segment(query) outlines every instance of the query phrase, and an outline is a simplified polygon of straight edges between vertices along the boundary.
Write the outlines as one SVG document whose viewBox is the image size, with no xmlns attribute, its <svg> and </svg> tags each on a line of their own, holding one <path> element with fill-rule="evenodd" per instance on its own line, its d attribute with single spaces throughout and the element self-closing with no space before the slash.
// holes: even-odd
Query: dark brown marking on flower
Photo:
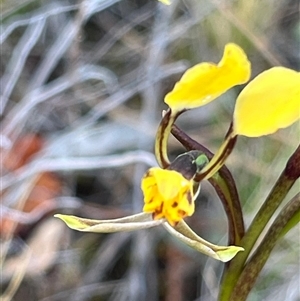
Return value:
<svg viewBox="0 0 300 301">
<path fill-rule="evenodd" d="M 177 222 L 173 222 L 172 226 L 175 227 L 178 225 L 179 221 L 175 221 Z"/>
<path fill-rule="evenodd" d="M 190 205 L 191 205 L 193 201 L 191 191 L 187 191 L 186 196 L 187 200 L 189 204 Z"/>
<path fill-rule="evenodd" d="M 156 214 L 161 214 L 163 210 L 163 207 L 164 203 L 162 203 L 159 208 L 155 210 L 155 214 L 158 215 Z"/>
<path fill-rule="evenodd" d="M 187 213 L 183 210 L 179 209 L 177 212 L 179 216 L 184 217 L 186 214 Z"/>
<path fill-rule="evenodd" d="M 151 176 L 151 171 L 149 170 L 144 174 L 143 178 L 147 178 Z"/>
<path fill-rule="evenodd" d="M 175 201 L 172 205 L 172 208 L 176 208 L 178 206 L 178 202 Z"/>
<path fill-rule="evenodd" d="M 149 204 L 153 202 L 153 198 L 151 198 L 148 202 L 147 200 L 147 204 Z"/>
</svg>

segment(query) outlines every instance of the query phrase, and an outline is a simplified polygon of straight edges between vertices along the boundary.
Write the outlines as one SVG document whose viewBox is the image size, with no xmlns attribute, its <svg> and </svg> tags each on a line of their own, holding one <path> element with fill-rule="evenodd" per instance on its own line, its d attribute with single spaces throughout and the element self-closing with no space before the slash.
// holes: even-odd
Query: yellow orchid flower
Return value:
<svg viewBox="0 0 300 301">
<path fill-rule="evenodd" d="M 193 214 L 195 209 L 194 201 L 198 192 L 193 192 L 196 184 L 199 188 L 201 180 L 210 178 L 215 175 L 222 166 L 234 147 L 238 135 L 254 137 L 270 134 L 281 128 L 287 127 L 300 118 L 300 73 L 284 67 L 275 67 L 263 72 L 250 82 L 237 98 L 232 124 L 221 147 L 210 161 L 195 151 L 188 152 L 178 157 L 171 163 L 168 158 L 167 151 L 167 142 L 173 125 L 180 114 L 187 110 L 202 106 L 210 102 L 236 85 L 245 83 L 250 79 L 251 67 L 246 55 L 242 49 L 233 43 L 229 43 L 225 47 L 223 56 L 219 64 L 207 63 L 201 63 L 187 70 L 171 92 L 166 95 L 165 103 L 170 107 L 164 114 L 156 135 L 155 153 L 159 164 L 163 169 L 155 167 L 148 170 L 141 181 L 141 186 L 144 196 L 144 212 L 113 220 L 94 220 L 59 214 L 55 216 L 61 219 L 71 228 L 79 231 L 105 233 L 143 229 L 163 225 L 169 233 L 187 245 L 202 253 L 224 262 L 231 260 L 243 248 L 235 246 L 217 246 L 204 240 L 193 232 L 182 219 Z M 159 0 L 166 5 L 171 3 L 167 0 Z"/>
<path fill-rule="evenodd" d="M 194 212 L 194 208 L 193 181 L 187 179 L 180 173 L 174 170 L 166 170 L 154 167 L 154 168 L 149 169 L 142 179 L 141 187 L 144 194 L 144 206 L 143 211 L 147 213 L 153 213 L 153 217 L 155 220 L 164 218 L 173 226 L 175 225 L 186 216 L 191 216 Z"/>
<path fill-rule="evenodd" d="M 83 218 L 71 215 L 56 214 L 55 216 L 65 222 L 68 227 L 75 230 L 84 232 L 105 233 L 121 232 L 145 229 L 162 225 L 174 237 L 183 243 L 195 250 L 222 262 L 226 262 L 232 259 L 239 252 L 245 250 L 241 247 L 232 245 L 226 246 L 219 246 L 211 243 L 198 236 L 182 219 L 193 214 L 195 208 L 194 201 L 199 191 L 199 185 L 194 185 L 193 179 L 197 171 L 207 164 L 208 160 L 206 156 L 197 151 L 191 151 L 177 157 L 172 163 L 168 169 L 162 169 L 154 167 L 147 171 L 142 180 L 141 185 L 144 195 L 144 212 L 127 216 L 121 218 L 106 220 L 98 220 Z"/>
<path fill-rule="evenodd" d="M 171 109 L 174 115 L 177 112 L 202 106 L 210 102 L 234 86 L 245 83 L 249 80 L 251 73 L 251 66 L 244 51 L 237 45 L 229 42 L 225 47 L 223 56 L 218 65 L 211 63 L 200 63 L 189 69 L 185 72 L 179 82 L 176 83 L 173 90 L 165 96 L 165 102 Z"/>
<path fill-rule="evenodd" d="M 274 133 L 277 129 L 288 127 L 300 118 L 300 73 L 284 67 L 275 67 L 261 73 L 248 84 L 238 96 L 233 118 L 233 122 L 222 145 L 210 162 L 196 175 L 195 180 L 200 181 L 210 178 L 221 168 L 233 149 L 238 135 L 242 135 L 250 137 L 257 137 Z M 155 148 L 155 153 L 160 166 L 167 168 L 170 164 L 167 152 L 167 143 L 173 125 L 180 114 L 187 110 L 202 106 L 215 99 L 233 86 L 247 82 L 250 76 L 250 64 L 243 50 L 232 42 L 225 46 L 223 57 L 218 65 L 210 63 L 201 63 L 187 70 L 171 92 L 166 95 L 165 101 L 169 108 L 164 115 L 157 132 Z"/>
<path fill-rule="evenodd" d="M 234 130 L 233 134 L 238 135 L 244 135 L 250 137 L 257 137 L 274 133 L 277 129 L 288 127 L 300 118 L 300 73 L 290 69 L 282 67 L 275 67 L 263 72 L 248 84 L 238 96 L 234 113 Z"/>
</svg>

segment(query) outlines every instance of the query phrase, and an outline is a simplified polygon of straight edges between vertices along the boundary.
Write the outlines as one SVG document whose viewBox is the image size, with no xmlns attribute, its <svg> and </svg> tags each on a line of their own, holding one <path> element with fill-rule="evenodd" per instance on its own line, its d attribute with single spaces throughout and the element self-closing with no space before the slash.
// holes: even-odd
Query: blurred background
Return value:
<svg viewBox="0 0 300 301">
<path fill-rule="evenodd" d="M 225 43 L 235 42 L 245 50 L 252 64 L 252 77 L 277 64 L 300 70 L 300 37 L 299 0 L 249 0 L 245 1 L 189 0 L 173 0 L 170 7 L 153 0 L 1 0 L 1 61 L 0 65 L 1 111 L 1 286 L 2 300 L 29 301 L 143 301 L 204 301 L 216 300 L 223 264 L 200 254 L 175 240 L 161 227 L 130 233 L 103 234 L 81 233 L 70 230 L 59 220 L 52 217 L 54 213 L 63 213 L 98 219 L 108 219 L 140 212 L 144 203 L 139 183 L 145 170 L 157 164 L 153 152 L 155 133 L 165 105 L 162 99 L 188 67 L 203 61 L 219 62 Z M 227 164 L 235 179 L 241 199 L 247 227 L 272 187 L 289 157 L 298 146 L 300 130 L 298 123 L 271 136 L 253 139 L 241 137 Z M 249 297 L 250 301 L 273 300 L 299 301 L 300 228 L 296 227 L 278 243 Z M 243 87 L 237 87 L 207 106 L 185 113 L 179 118 L 178 123 L 187 133 L 215 153 L 230 124 L 236 97 Z M 198 234 L 216 244 L 227 244 L 227 222 L 221 203 L 209 182 L 204 182 L 197 203 L 196 213 L 186 220 Z M 169 142 L 171 158 L 181 153 L 185 149 L 172 137 Z M 291 192 L 289 197 L 299 190 L 299 181 Z"/>
</svg>

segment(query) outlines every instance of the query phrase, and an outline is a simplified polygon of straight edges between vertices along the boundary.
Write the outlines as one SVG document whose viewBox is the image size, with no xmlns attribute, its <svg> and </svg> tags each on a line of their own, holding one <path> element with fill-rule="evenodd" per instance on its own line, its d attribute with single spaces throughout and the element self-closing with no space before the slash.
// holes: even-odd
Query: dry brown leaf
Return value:
<svg viewBox="0 0 300 301">
<path fill-rule="evenodd" d="M 44 139 L 40 135 L 36 134 L 27 134 L 17 140 L 11 149 L 7 152 L 2 152 L 3 160 L 3 167 L 10 171 L 13 171 L 19 168 L 29 162 L 33 155 L 34 155 L 42 149 L 44 144 Z"/>
<path fill-rule="evenodd" d="M 53 173 L 45 172 L 37 176 L 37 180 L 32 186 L 31 191 L 26 191 L 25 193 L 29 197 L 24 201 L 23 199 L 21 205 L 18 201 L 14 209 L 31 215 L 29 217 L 33 223 L 51 211 L 56 207 L 56 203 L 55 198 L 61 193 L 62 185 L 61 181 L 58 176 Z M 44 144 L 44 140 L 39 134 L 27 134 L 17 140 L 11 150 L 6 153 L 1 153 L 3 168 L 13 173 L 19 168 L 30 162 L 34 155 L 42 149 Z M 0 226 L 0 236 L 5 237 L 9 237 L 12 233 L 17 234 L 22 228 L 22 224 L 18 222 L 18 218 L 12 215 L 3 216 Z"/>
</svg>

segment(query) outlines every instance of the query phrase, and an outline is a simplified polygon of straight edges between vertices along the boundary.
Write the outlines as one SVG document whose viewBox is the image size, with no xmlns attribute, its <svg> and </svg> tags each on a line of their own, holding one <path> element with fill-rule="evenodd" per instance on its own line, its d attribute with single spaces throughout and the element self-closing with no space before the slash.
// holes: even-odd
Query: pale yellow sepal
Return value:
<svg viewBox="0 0 300 301">
<path fill-rule="evenodd" d="M 160 220 L 152 221 L 152 214 L 142 213 L 121 218 L 109 220 L 96 220 L 77 217 L 78 216 L 57 214 L 53 216 L 63 220 L 69 228 L 79 231 L 86 232 L 105 233 L 124 232 L 143 229 L 154 227 L 161 224 L 166 220 Z"/>
<path fill-rule="evenodd" d="M 250 137 L 257 137 L 274 133 L 278 129 L 287 127 L 300 118 L 300 73 L 290 69 L 282 67 L 274 67 L 260 74 L 245 87 L 238 97 L 234 113 L 234 133 L 238 135 L 242 135 Z"/>
<path fill-rule="evenodd" d="M 140 213 L 122 218 L 107 220 L 96 220 L 77 217 L 78 216 L 57 214 L 54 216 L 65 222 L 68 227 L 75 230 L 85 232 L 104 233 L 123 232 L 144 229 L 157 226 L 163 224 L 170 233 L 184 243 L 198 251 L 211 257 L 224 262 L 231 260 L 239 251 L 243 251 L 243 248 L 234 246 L 218 246 L 210 243 L 195 234 L 187 225 L 184 221 L 180 221 L 174 228 L 164 219 L 156 220 L 152 220 L 152 214 Z"/>
<path fill-rule="evenodd" d="M 244 51 L 237 45 L 232 43 L 230 43 L 225 46 L 223 57 L 218 65 L 211 63 L 201 63 L 187 70 L 183 75 L 179 82 L 176 83 L 174 89 L 165 96 L 165 103 L 171 108 L 173 112 L 178 112 L 186 109 L 190 109 L 202 106 L 213 100 L 234 86 L 245 83 L 249 80 L 251 72 L 251 66 Z"/>
<path fill-rule="evenodd" d="M 167 0 L 157 0 L 160 2 L 166 5 L 170 5 L 171 3 L 171 1 Z"/>
<path fill-rule="evenodd" d="M 221 246 L 215 245 L 207 241 L 200 237 L 193 231 L 191 229 L 184 221 L 180 221 L 175 227 L 172 227 L 168 224 L 164 222 L 164 226 L 168 232 L 181 241 L 195 250 L 220 261 L 225 262 L 229 261 L 236 256 L 237 253 L 245 250 L 241 247 L 235 246 Z"/>
</svg>

